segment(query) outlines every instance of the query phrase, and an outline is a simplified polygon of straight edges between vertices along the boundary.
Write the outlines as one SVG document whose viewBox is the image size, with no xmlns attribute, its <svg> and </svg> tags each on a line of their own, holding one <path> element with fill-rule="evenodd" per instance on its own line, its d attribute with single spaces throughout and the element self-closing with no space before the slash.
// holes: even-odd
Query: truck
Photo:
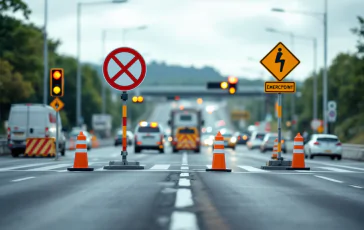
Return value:
<svg viewBox="0 0 364 230">
<path fill-rule="evenodd" d="M 110 138 L 112 133 L 112 116 L 108 114 L 94 114 L 92 117 L 92 129 L 95 135 L 101 138 Z"/>
<path fill-rule="evenodd" d="M 195 136 L 195 140 L 197 144 L 197 148 L 193 150 L 197 153 L 200 152 L 200 143 L 202 126 L 204 125 L 204 121 L 202 117 L 202 111 L 198 109 L 192 108 L 185 108 L 183 109 L 175 109 L 171 110 L 170 115 L 170 119 L 168 122 L 168 124 L 171 130 L 172 148 L 174 153 L 178 152 L 180 150 L 190 150 L 188 149 L 179 149 L 178 146 L 177 130 L 182 130 L 179 128 L 183 128 L 187 129 L 190 128 L 194 128 L 198 131 L 197 132 L 194 136 Z"/>
</svg>

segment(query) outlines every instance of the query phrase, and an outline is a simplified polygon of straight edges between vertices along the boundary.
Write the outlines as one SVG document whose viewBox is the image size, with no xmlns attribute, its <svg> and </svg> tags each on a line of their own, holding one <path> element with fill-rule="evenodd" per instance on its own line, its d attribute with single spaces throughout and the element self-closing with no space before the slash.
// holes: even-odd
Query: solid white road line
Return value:
<svg viewBox="0 0 364 230">
<path fill-rule="evenodd" d="M 354 185 L 349 185 L 349 186 L 360 189 L 363 189 L 363 187 Z"/>
<path fill-rule="evenodd" d="M 25 177 L 27 178 L 23 178 L 12 180 L 12 182 L 18 182 L 31 179 L 36 178 L 34 177 Z"/>
<path fill-rule="evenodd" d="M 191 206 L 193 206 L 194 203 L 192 199 L 192 193 L 190 189 L 182 188 L 180 189 L 177 190 L 177 191 L 175 203 L 175 207 L 178 208 L 183 208 Z"/>
<path fill-rule="evenodd" d="M 350 173 L 354 171 L 351 171 L 343 169 L 331 167 L 317 167 L 319 168 L 331 171 L 338 172 L 346 172 L 346 173 L 350 172 Z"/>
<path fill-rule="evenodd" d="M 316 177 L 330 181 L 338 183 L 343 183 L 343 181 L 336 180 L 331 178 L 321 176 L 315 175 L 314 176 Z"/>
<path fill-rule="evenodd" d="M 196 214 L 188 212 L 174 211 L 171 216 L 170 225 L 170 230 L 199 230 Z"/>
<path fill-rule="evenodd" d="M 7 171 L 16 169 L 29 167 L 38 166 L 49 164 L 51 164 L 54 162 L 49 162 L 45 163 L 41 163 L 29 164 L 14 166 L 12 167 L 0 168 L 0 171 Z"/>
<path fill-rule="evenodd" d="M 182 165 L 181 170 L 189 170 L 189 167 L 185 166 L 183 166 Z"/>
<path fill-rule="evenodd" d="M 54 165 L 48 166 L 37 168 L 26 170 L 29 171 L 45 171 L 59 168 L 63 167 L 70 166 L 70 164 L 58 164 Z"/>
<path fill-rule="evenodd" d="M 246 166 L 238 165 L 238 167 L 250 172 L 266 172 L 264 173 L 270 172 L 265 170 L 264 170 L 250 166 Z"/>
<path fill-rule="evenodd" d="M 189 180 L 185 178 L 180 178 L 179 181 L 178 186 L 187 187 L 191 186 L 190 180 Z"/>
<path fill-rule="evenodd" d="M 181 172 L 180 177 L 189 177 L 189 173 L 182 173 Z"/>
<path fill-rule="evenodd" d="M 210 169 L 212 168 L 212 165 L 206 165 L 207 168 Z"/>
<path fill-rule="evenodd" d="M 157 164 L 155 165 L 149 169 L 153 170 L 165 170 L 169 168 L 171 166 L 168 164 Z"/>
<path fill-rule="evenodd" d="M 364 171 L 364 168 L 360 168 L 356 167 L 348 166 L 336 164 L 323 163 L 317 162 L 311 162 L 309 163 L 314 163 L 324 165 L 337 167 L 346 168 L 354 170 Z"/>
</svg>

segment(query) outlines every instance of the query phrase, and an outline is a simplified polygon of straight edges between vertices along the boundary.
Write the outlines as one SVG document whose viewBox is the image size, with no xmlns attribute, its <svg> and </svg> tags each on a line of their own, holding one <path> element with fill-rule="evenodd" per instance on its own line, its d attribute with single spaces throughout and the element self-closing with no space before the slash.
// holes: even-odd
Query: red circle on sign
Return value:
<svg viewBox="0 0 364 230">
<path fill-rule="evenodd" d="M 147 69 L 146 64 L 143 58 L 140 53 L 135 50 L 131 48 L 126 47 L 122 47 L 114 50 L 105 58 L 103 65 L 103 74 L 105 79 L 112 88 L 122 91 L 128 91 L 133 89 L 140 85 L 145 78 Z M 141 71 L 140 75 L 137 79 L 132 75 L 128 69 L 137 61 L 139 61 L 141 65 Z M 120 53 L 131 53 L 135 57 L 125 65 L 115 56 Z M 121 69 L 113 76 L 111 78 L 107 70 L 108 70 L 108 66 L 111 60 L 112 59 Z M 116 80 L 124 74 L 124 73 L 134 82 L 130 85 L 120 85 L 116 83 Z"/>
</svg>

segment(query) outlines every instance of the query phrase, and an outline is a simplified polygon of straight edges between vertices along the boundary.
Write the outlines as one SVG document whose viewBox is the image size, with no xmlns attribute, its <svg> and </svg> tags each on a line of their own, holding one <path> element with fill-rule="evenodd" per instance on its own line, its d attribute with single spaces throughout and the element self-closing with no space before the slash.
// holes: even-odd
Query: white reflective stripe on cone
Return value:
<svg viewBox="0 0 364 230">
<path fill-rule="evenodd" d="M 225 153 L 224 150 L 225 149 L 214 149 L 213 153 Z"/>
<path fill-rule="evenodd" d="M 302 141 L 294 141 L 294 146 L 299 145 L 299 146 L 303 146 L 304 145 Z"/>
<path fill-rule="evenodd" d="M 217 145 L 224 145 L 224 141 L 214 141 L 214 144 Z"/>
<path fill-rule="evenodd" d="M 81 141 L 77 140 L 76 144 L 87 144 L 87 141 Z"/>
<path fill-rule="evenodd" d="M 304 150 L 302 149 L 293 149 L 293 153 L 304 153 Z"/>
<path fill-rule="evenodd" d="M 76 151 L 79 152 L 87 152 L 87 148 L 77 148 Z"/>
</svg>

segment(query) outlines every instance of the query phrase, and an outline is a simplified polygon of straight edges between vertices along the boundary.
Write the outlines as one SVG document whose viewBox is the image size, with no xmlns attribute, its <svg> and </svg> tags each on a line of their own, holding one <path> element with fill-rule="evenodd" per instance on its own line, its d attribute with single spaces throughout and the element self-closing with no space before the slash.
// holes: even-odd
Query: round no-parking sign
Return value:
<svg viewBox="0 0 364 230">
<path fill-rule="evenodd" d="M 128 91 L 133 89 L 140 85 L 144 79 L 146 75 L 147 69 L 145 61 L 141 55 L 135 50 L 131 48 L 126 47 L 122 47 L 114 50 L 105 58 L 103 65 L 103 74 L 105 79 L 111 87 L 117 90 L 124 91 Z"/>
</svg>

